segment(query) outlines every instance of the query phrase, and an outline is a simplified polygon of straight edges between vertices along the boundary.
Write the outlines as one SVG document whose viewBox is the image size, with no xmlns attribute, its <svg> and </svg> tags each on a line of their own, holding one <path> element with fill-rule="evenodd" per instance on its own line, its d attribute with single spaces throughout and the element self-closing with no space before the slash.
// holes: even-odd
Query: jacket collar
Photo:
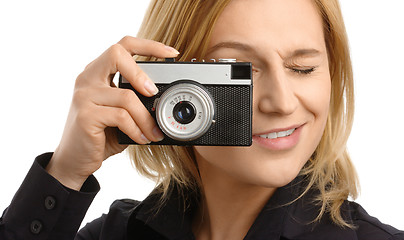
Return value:
<svg viewBox="0 0 404 240">
<path fill-rule="evenodd" d="M 325 234 L 332 236 L 336 239 L 353 240 L 357 239 L 354 230 L 343 229 L 331 223 L 328 217 L 323 217 L 321 221 L 316 223 L 312 223 L 318 213 L 318 207 L 313 204 L 313 192 L 308 192 L 301 198 L 297 199 L 304 189 L 304 181 L 303 177 L 298 177 L 287 185 L 278 189 L 263 208 L 243 240 L 274 239 L 306 239 L 313 239 L 318 234 L 321 240 Z M 175 186 L 170 196 L 164 205 L 156 212 L 156 205 L 159 201 L 161 195 L 157 193 L 150 194 L 142 203 L 136 217 L 155 231 L 171 240 L 185 240 L 194 239 L 192 232 L 192 220 L 193 214 L 197 207 L 199 200 L 197 196 L 192 196 L 193 201 L 184 204 Z M 351 221 L 349 214 L 343 214 L 346 220 Z M 333 239 L 331 236 L 326 239 Z"/>
</svg>

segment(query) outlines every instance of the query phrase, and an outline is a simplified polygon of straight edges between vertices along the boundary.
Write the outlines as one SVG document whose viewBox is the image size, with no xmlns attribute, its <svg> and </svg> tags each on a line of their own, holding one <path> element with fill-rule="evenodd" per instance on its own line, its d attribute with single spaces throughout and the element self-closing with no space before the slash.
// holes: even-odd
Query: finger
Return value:
<svg viewBox="0 0 404 240">
<path fill-rule="evenodd" d="M 159 42 L 147 39 L 135 38 L 136 37 L 126 36 L 117 43 L 121 45 L 132 55 L 153 56 L 159 58 L 164 58 L 175 57 L 180 53 L 176 49 Z"/>
<path fill-rule="evenodd" d="M 140 67 L 136 63 L 130 53 L 120 44 L 115 44 L 103 53 L 100 57 L 93 61 L 79 77 L 76 86 L 79 87 L 78 82 L 80 82 L 82 86 L 100 86 L 100 81 L 102 81 L 104 86 L 111 86 L 111 80 L 110 76 L 119 71 L 131 84 L 137 91 L 146 96 L 152 96 L 157 94 L 158 90 L 154 83 Z"/>
<path fill-rule="evenodd" d="M 76 82 L 76 87 L 79 87 L 93 84 L 99 86 L 99 81 L 103 81 L 104 85 L 111 85 L 111 77 L 118 71 L 128 80 L 137 91 L 146 96 L 152 96 L 157 94 L 158 90 L 153 82 L 140 68 L 133 59 L 132 55 L 136 54 L 148 56 L 154 56 L 159 58 L 174 57 L 178 55 L 178 51 L 161 43 L 150 40 L 131 37 L 127 36 L 122 39 L 119 43 L 115 44 L 108 49 L 99 57 L 89 64 L 83 72 L 79 76 Z"/>
<path fill-rule="evenodd" d="M 165 137 L 157 126 L 154 119 L 144 105 L 133 91 L 128 89 L 108 88 L 97 88 L 95 89 L 90 89 L 87 94 L 90 95 L 93 102 L 98 105 L 105 106 L 116 107 L 124 109 L 127 111 L 146 137 L 152 141 L 160 141 Z"/>
<path fill-rule="evenodd" d="M 134 121 L 130 115 L 125 109 L 105 106 L 96 106 L 95 113 L 94 115 L 96 119 L 95 120 L 101 124 L 100 128 L 113 127 L 117 127 L 129 137 L 134 141 L 139 144 L 146 144 L 151 142 L 143 133 Z"/>
<path fill-rule="evenodd" d="M 119 53 L 110 53 L 120 58 L 112 58 L 111 67 L 112 68 L 116 65 L 116 70 L 120 72 L 123 77 L 140 93 L 145 96 L 153 96 L 158 93 L 158 89 L 154 83 L 144 71 L 138 66 L 129 52 L 124 49 L 121 45 L 117 44 L 117 48 L 112 48 L 111 51 L 119 51 Z"/>
</svg>

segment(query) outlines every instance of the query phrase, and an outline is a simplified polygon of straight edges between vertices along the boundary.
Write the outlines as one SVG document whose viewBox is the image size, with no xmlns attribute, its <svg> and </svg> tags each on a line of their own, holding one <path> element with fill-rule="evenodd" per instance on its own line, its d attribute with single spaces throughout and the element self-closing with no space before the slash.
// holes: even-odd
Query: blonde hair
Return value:
<svg viewBox="0 0 404 240">
<path fill-rule="evenodd" d="M 320 143 L 300 174 L 308 177 L 308 185 L 302 196 L 311 189 L 317 190 L 319 194 L 315 200 L 322 207 L 315 221 L 320 220 L 325 213 L 329 213 L 333 222 L 340 226 L 353 227 L 342 218 L 340 210 L 341 205 L 348 196 L 356 198 L 358 191 L 358 182 L 357 175 L 346 148 L 347 140 L 350 133 L 353 121 L 354 103 L 353 76 L 346 32 L 338 0 L 313 0 L 322 16 L 324 28 L 324 35 L 328 53 L 332 85 L 330 107 L 327 123 Z M 192 58 L 202 59 L 206 53 L 213 27 L 219 16 L 230 0 L 208 0 L 152 0 L 137 37 L 155 40 L 178 49 L 181 54 L 178 61 L 188 61 Z M 129 153 L 136 168 L 143 175 L 154 180 L 161 186 L 157 189 L 162 190 L 162 200 L 167 198 L 170 184 L 174 181 L 184 189 L 190 189 L 198 193 L 201 185 L 200 178 L 192 147 L 168 146 L 135 146 L 129 146 Z"/>
</svg>

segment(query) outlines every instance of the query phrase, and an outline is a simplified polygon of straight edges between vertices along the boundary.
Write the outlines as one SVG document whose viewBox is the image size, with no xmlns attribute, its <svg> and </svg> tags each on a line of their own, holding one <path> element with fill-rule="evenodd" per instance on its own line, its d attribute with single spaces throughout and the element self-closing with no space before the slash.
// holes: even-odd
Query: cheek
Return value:
<svg viewBox="0 0 404 240">
<path fill-rule="evenodd" d="M 303 108 L 308 112 L 310 112 L 315 119 L 316 122 L 321 121 L 325 121 L 328 115 L 330 101 L 331 87 L 331 83 L 329 75 L 325 74 L 323 76 L 319 76 L 310 80 L 310 83 L 303 83 L 296 86 L 297 91 L 297 95 Z"/>
<path fill-rule="evenodd" d="M 310 116 L 311 120 L 307 127 L 308 132 L 305 133 L 307 134 L 306 139 L 308 140 L 305 144 L 305 148 L 304 152 L 308 159 L 310 157 L 317 147 L 323 135 L 324 131 L 327 121 L 329 113 L 330 100 L 331 94 L 331 82 L 329 74 L 323 74 L 322 76 L 318 76 L 318 78 L 313 79 L 311 83 L 304 85 L 300 86 L 299 91 L 300 101 L 305 112 Z"/>
</svg>

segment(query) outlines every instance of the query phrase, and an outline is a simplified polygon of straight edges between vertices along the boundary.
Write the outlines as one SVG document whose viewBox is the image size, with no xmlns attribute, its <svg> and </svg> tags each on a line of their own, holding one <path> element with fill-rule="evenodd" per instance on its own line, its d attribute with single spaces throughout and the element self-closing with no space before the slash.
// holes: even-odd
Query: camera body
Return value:
<svg viewBox="0 0 404 240">
<path fill-rule="evenodd" d="M 237 62 L 233 59 L 222 59 L 217 62 L 176 62 L 172 59 L 167 59 L 163 62 L 137 62 L 138 66 L 153 80 L 159 90 L 158 94 L 152 97 L 146 97 L 137 92 L 123 76 L 119 76 L 119 87 L 133 90 L 154 118 L 165 136 L 162 141 L 149 143 L 153 145 L 207 145 L 230 146 L 250 146 L 252 142 L 252 78 L 251 63 L 243 62 Z M 124 133 L 118 129 L 118 140 L 120 144 L 137 144 Z"/>
</svg>

